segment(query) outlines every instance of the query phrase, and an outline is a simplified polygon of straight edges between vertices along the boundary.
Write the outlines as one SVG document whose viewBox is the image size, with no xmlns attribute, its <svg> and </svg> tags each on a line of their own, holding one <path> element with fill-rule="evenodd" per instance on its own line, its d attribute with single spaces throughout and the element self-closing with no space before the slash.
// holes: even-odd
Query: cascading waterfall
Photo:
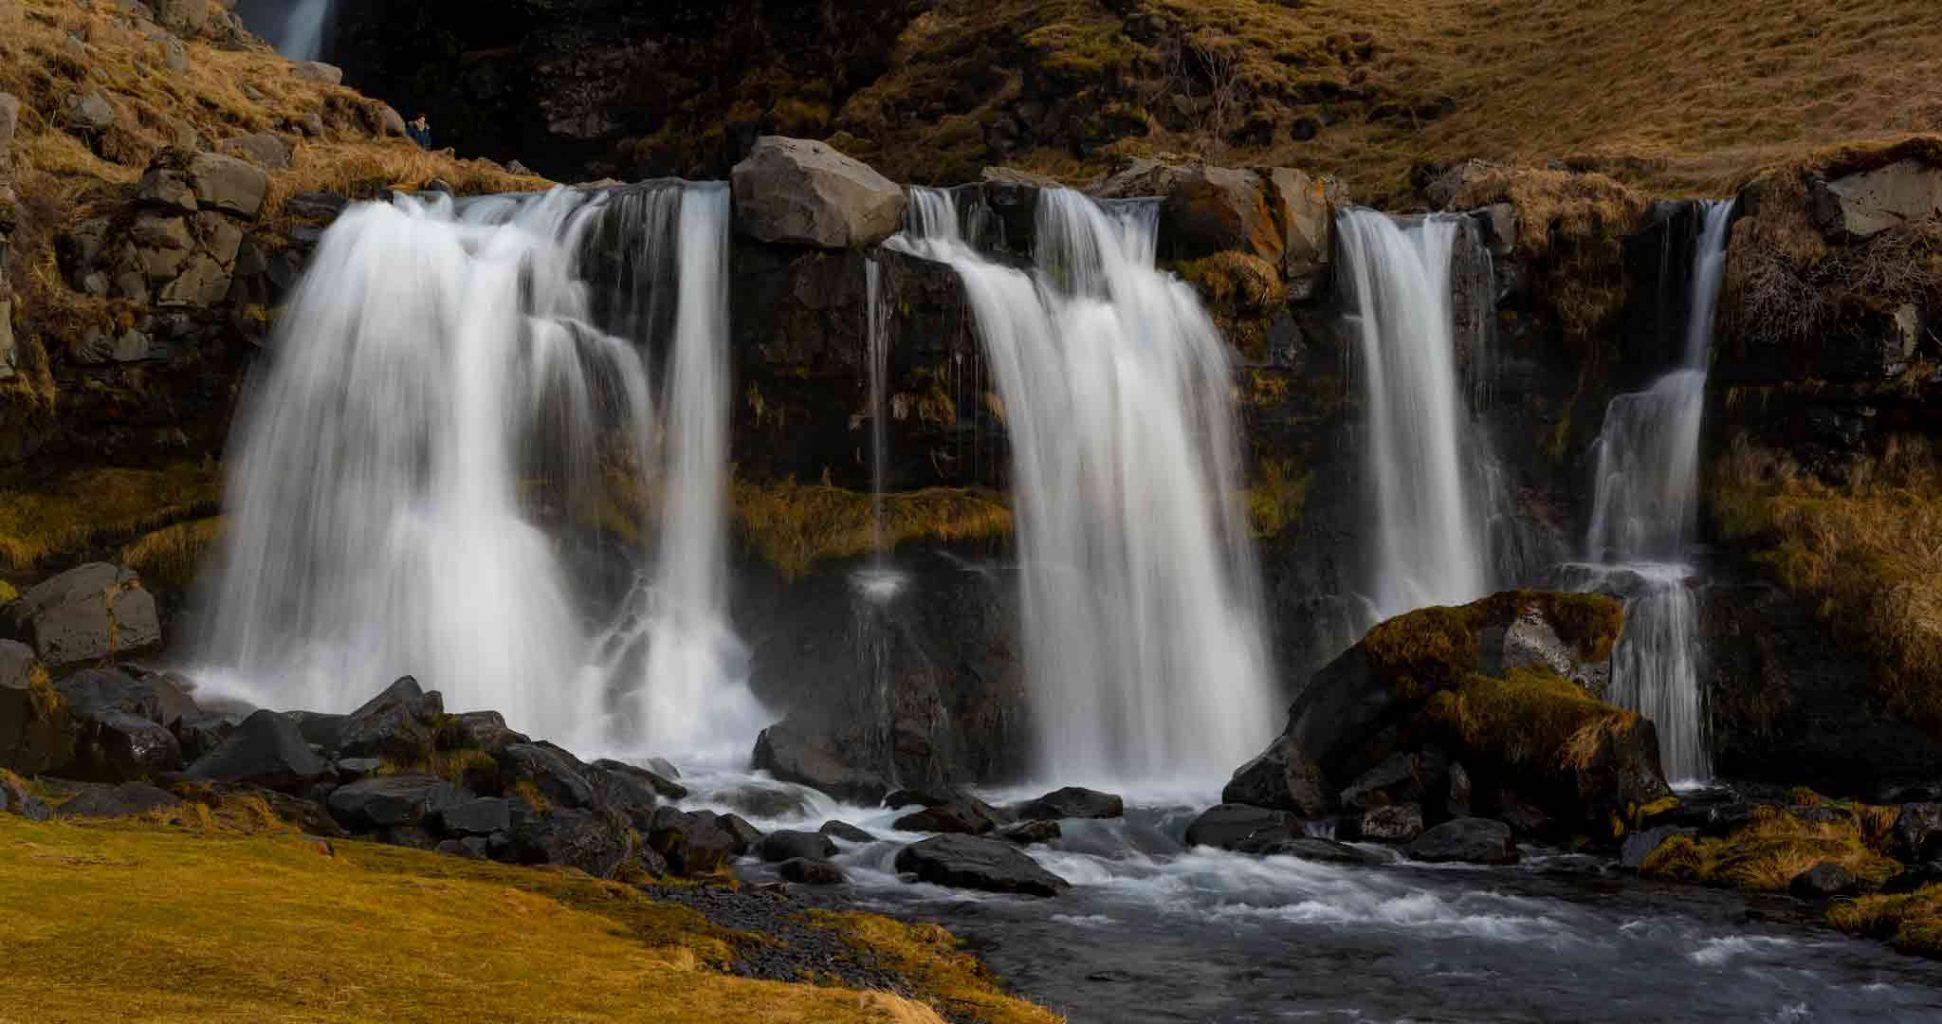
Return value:
<svg viewBox="0 0 1942 1024">
<path fill-rule="evenodd" d="M 1697 532 L 1700 433 L 1713 317 L 1723 272 L 1733 203 L 1721 200 L 1705 205 L 1703 230 L 1696 244 L 1690 281 L 1690 310 L 1681 365 L 1641 392 L 1616 396 L 1610 403 L 1597 444 L 1596 494 L 1587 543 L 1590 564 L 1579 568 L 1582 588 L 1615 592 L 1625 599 L 1627 627 L 1615 656 L 1611 699 L 1644 715 L 1656 724 L 1664 770 L 1676 784 L 1695 785 L 1710 779 L 1711 771 L 1698 673 L 1702 655 L 1690 554 Z"/>
<path fill-rule="evenodd" d="M 726 449 L 726 192 L 719 184 L 489 198 L 459 206 L 444 198 L 355 205 L 327 232 L 238 417 L 227 500 L 229 528 L 207 590 L 200 658 L 211 681 L 273 706 L 345 711 L 406 672 L 444 692 L 453 707 L 493 707 L 520 728 L 590 750 L 644 742 L 661 751 L 708 751 L 732 726 L 745 742 L 762 722 L 738 669 L 739 646 L 725 625 L 722 539 Z M 659 493 L 660 522 L 650 585 L 608 625 L 569 573 L 544 511 L 571 516 L 603 501 L 604 466 L 616 464 Z M 619 250 L 613 264 L 654 298 L 638 316 L 627 302 L 599 304 L 582 276 L 598 238 Z M 663 400 L 656 408 L 645 356 L 660 321 L 674 325 Z M 633 649 L 634 658 L 603 658 L 602 649 Z M 660 282 L 679 278 L 673 304 Z"/>
<path fill-rule="evenodd" d="M 1035 274 L 988 261 L 965 242 L 950 194 L 915 188 L 904 248 L 951 265 L 962 279 L 996 382 L 1010 441 L 1028 668 L 1041 771 L 1063 780 L 1142 780 L 1192 784 L 1219 780 L 1272 733 L 1275 711 L 1264 643 L 1257 567 L 1242 509 L 1230 357 L 1222 339 L 1188 285 L 1155 269 L 1158 203 L 1128 200 L 1102 205 L 1074 192 L 1048 189 L 1039 196 Z"/>
<path fill-rule="evenodd" d="M 236 0 L 233 8 L 249 29 L 269 42 L 284 56 L 299 61 L 316 60 L 322 58 L 329 26 L 334 12 L 334 0 Z"/>
<path fill-rule="evenodd" d="M 1423 606 L 1462 604 L 1485 594 L 1492 585 L 1484 488 L 1476 478 L 1481 441 L 1473 436 L 1457 368 L 1451 264 L 1460 226 L 1458 217 L 1435 216 L 1403 222 L 1369 209 L 1348 209 L 1338 215 L 1339 236 L 1359 340 L 1359 366 L 1366 404 L 1364 450 L 1373 508 L 1373 556 L 1367 596 L 1377 621 Z"/>
</svg>

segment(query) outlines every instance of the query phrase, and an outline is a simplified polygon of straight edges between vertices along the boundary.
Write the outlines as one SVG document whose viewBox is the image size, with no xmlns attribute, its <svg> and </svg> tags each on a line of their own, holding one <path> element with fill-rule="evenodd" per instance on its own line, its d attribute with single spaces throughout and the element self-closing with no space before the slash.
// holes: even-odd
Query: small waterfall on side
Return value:
<svg viewBox="0 0 1942 1024">
<path fill-rule="evenodd" d="M 728 187 L 720 183 L 694 183 L 682 187 L 678 222 L 677 307 L 663 402 L 666 414 L 664 487 L 648 624 L 648 650 L 642 694 L 648 750 L 688 750 L 709 759 L 742 758 L 767 717 L 747 687 L 748 655 L 729 623 L 727 614 L 726 527 L 729 446 L 728 281 L 730 206 Z"/>
<path fill-rule="evenodd" d="M 1370 209 L 1349 209 L 1337 216 L 1341 247 L 1359 342 L 1359 365 L 1366 404 L 1364 450 L 1373 508 L 1373 561 L 1367 594 L 1377 621 L 1423 606 L 1461 604 L 1483 595 L 1491 588 L 1487 513 L 1476 474 L 1480 441 L 1473 436 L 1458 372 L 1451 264 L 1461 218 L 1437 215 L 1405 223 Z"/>
<path fill-rule="evenodd" d="M 1625 599 L 1626 629 L 1615 656 L 1612 701 L 1637 710 L 1656 724 L 1666 776 L 1681 786 L 1704 783 L 1712 775 L 1698 671 L 1702 657 L 1690 554 L 1697 534 L 1700 436 L 1711 333 L 1733 210 L 1730 200 L 1705 205 L 1703 230 L 1695 245 L 1690 283 L 1690 312 L 1681 364 L 1643 391 L 1612 398 L 1598 442 L 1594 509 L 1587 540 L 1589 564 L 1575 568 L 1581 588 L 1615 593 Z"/>
<path fill-rule="evenodd" d="M 304 61 L 322 59 L 335 5 L 334 0 L 235 0 L 234 9 L 247 28 L 275 47 L 280 54 L 293 60 Z"/>
<path fill-rule="evenodd" d="M 452 706 L 499 709 L 516 727 L 588 750 L 650 745 L 656 752 L 718 754 L 733 738 L 741 755 L 764 717 L 745 687 L 742 650 L 725 623 L 727 190 L 721 185 L 656 185 L 599 192 L 556 190 L 543 196 L 358 204 L 327 232 L 235 422 L 224 545 L 208 581 L 200 659 L 211 682 L 272 706 L 345 711 L 407 672 L 445 693 Z M 651 492 L 643 578 L 615 612 L 569 571 L 553 520 L 630 502 Z M 648 359 L 666 349 L 661 402 L 655 403 Z M 594 269 L 614 271 L 594 288 L 585 278 Z"/>
<path fill-rule="evenodd" d="M 1029 683 L 1039 735 L 1038 769 L 1062 781 L 1216 783 L 1272 733 L 1275 717 L 1252 542 L 1238 500 L 1241 478 L 1227 347 L 1188 285 L 1155 269 L 1158 204 L 1147 199 L 1100 204 L 1069 190 L 1046 190 L 1038 200 L 1036 272 L 1028 273 L 987 260 L 966 243 L 949 193 L 915 188 L 904 248 L 957 269 L 996 380 L 1012 449 L 1011 486 L 1017 523 Z"/>
</svg>

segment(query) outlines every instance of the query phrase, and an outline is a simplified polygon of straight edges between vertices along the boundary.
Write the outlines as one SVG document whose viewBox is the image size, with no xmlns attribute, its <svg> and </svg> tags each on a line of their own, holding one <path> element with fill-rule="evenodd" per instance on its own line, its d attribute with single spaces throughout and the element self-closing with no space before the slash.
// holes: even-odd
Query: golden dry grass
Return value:
<svg viewBox="0 0 1942 1024">
<path fill-rule="evenodd" d="M 1547 669 L 1514 668 L 1501 678 L 1473 675 L 1455 689 L 1438 693 L 1429 706 L 1430 715 L 1458 734 L 1473 749 L 1492 752 L 1507 765 L 1543 770 L 1579 770 L 1591 764 L 1609 737 L 1634 727 L 1638 714 L 1603 703 L 1576 684 Z"/>
<path fill-rule="evenodd" d="M 927 180 L 973 176 L 986 155 L 983 131 L 1036 81 L 1106 118 L 1148 123 L 1148 131 L 1075 154 L 1061 147 L 1028 150 L 1013 161 L 1068 180 L 1084 179 L 1124 155 L 1197 154 L 1233 162 L 1287 163 L 1336 174 L 1364 201 L 1402 195 L 1419 165 L 1479 157 L 1504 163 L 1602 170 L 1628 183 L 1683 194 L 1724 192 L 1760 169 L 1830 144 L 1942 128 L 1942 89 L 1927 72 L 1942 56 L 1942 8 L 1925 0 L 1723 0 L 1698 6 L 1678 0 L 1200 0 L 944 0 L 910 23 L 891 55 L 889 72 L 851 98 L 831 121 L 841 142 L 897 171 Z M 1177 94 L 1190 95 L 1204 107 L 1184 123 L 1158 116 Z M 1287 129 L 1303 120 L 1320 129 L 1312 141 L 1295 141 Z M 1229 103 L 1211 104 L 1216 78 L 1228 82 Z M 1278 129 L 1271 143 L 1250 134 L 1264 123 Z"/>
<path fill-rule="evenodd" d="M 174 524 L 146 534 L 119 549 L 114 560 L 117 564 L 132 569 L 140 575 L 146 588 L 152 591 L 181 591 L 193 583 L 205 557 L 220 540 L 225 524 L 223 517 L 213 516 Z"/>
<path fill-rule="evenodd" d="M 1898 951 L 1942 958 L 1942 884 L 1929 884 L 1909 893 L 1865 896 L 1850 901 L 1839 901 L 1828 909 L 1827 919 L 1830 924 L 1842 930 L 1890 941 Z"/>
<path fill-rule="evenodd" d="M 1885 839 L 1884 814 L 1894 808 L 1859 808 L 1849 805 L 1827 805 L 1830 820 L 1810 820 L 1779 806 L 1755 806 L 1751 820 L 1724 838 L 1673 836 L 1650 853 L 1639 870 L 1646 876 L 1681 879 L 1734 887 L 1748 891 L 1783 892 L 1796 876 L 1822 863 L 1836 863 L 1869 885 L 1877 885 L 1900 873 L 1902 865 L 1880 852 Z"/>
<path fill-rule="evenodd" d="M 666 1021 L 938 1022 L 937 1012 L 914 999 L 829 985 L 753 981 L 720 972 L 734 935 L 623 884 L 596 881 L 578 873 L 516 868 L 364 843 L 338 842 L 332 848 L 259 822 L 196 814 L 198 804 L 167 819 L 84 826 L 0 817 L 0 875 L 9 899 L 0 934 L 9 956 L 8 983 L 0 988 L 0 1021 L 75 1022 L 99 1020 L 104 1006 L 124 1020 L 221 1022 Z M 933 984 L 951 992 L 949 1004 L 988 1006 L 994 1022 L 1056 1020 L 1005 996 L 922 929 L 841 914 L 829 923 L 900 962 L 914 956 L 922 999 Z"/>
<path fill-rule="evenodd" d="M 731 494 L 734 519 L 742 540 L 787 577 L 798 577 L 817 561 L 866 554 L 878 546 L 875 511 L 870 494 L 835 487 L 786 481 L 772 484 L 734 483 Z M 935 488 L 911 492 L 894 492 L 883 495 L 882 543 L 886 550 L 910 540 L 973 541 L 1007 536 L 1012 528 L 1011 512 L 1001 496 L 983 490 Z"/>
<path fill-rule="evenodd" d="M 1840 485 L 1829 484 L 1801 470 L 1786 455 L 1737 442 L 1714 468 L 1709 495 L 1713 519 L 1725 538 L 1748 549 L 1788 591 L 1804 599 L 1824 621 L 1875 663 L 1875 689 L 1891 709 L 1933 731 L 1942 731 L 1942 581 L 1942 467 L 1925 441 L 1895 440 L 1880 458 L 1855 465 Z"/>
<path fill-rule="evenodd" d="M 65 473 L 50 480 L 0 479 L 0 568 L 27 570 L 53 554 L 81 554 L 90 549 L 124 543 L 184 520 L 214 514 L 222 486 L 221 470 L 212 463 L 183 463 L 159 469 L 100 468 Z M 150 546 L 133 552 L 146 558 L 162 558 L 171 544 L 179 547 L 196 539 L 193 530 L 157 538 Z"/>
</svg>

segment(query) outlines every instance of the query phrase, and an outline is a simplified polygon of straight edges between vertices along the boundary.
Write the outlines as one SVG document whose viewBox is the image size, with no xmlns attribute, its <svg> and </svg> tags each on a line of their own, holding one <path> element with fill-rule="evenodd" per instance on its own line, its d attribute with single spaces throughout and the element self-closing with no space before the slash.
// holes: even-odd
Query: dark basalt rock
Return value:
<svg viewBox="0 0 1942 1024">
<path fill-rule="evenodd" d="M 898 818 L 892 826 L 901 831 L 979 835 L 992 831 L 1000 823 L 995 817 L 973 803 L 964 800 L 933 805 Z"/>
<path fill-rule="evenodd" d="M 1284 811 L 1238 804 L 1221 804 L 1207 810 L 1190 823 L 1185 834 L 1185 843 L 1190 846 L 1209 846 L 1240 852 L 1261 852 L 1295 837 L 1294 824 L 1290 815 Z"/>
<path fill-rule="evenodd" d="M 778 873 L 784 880 L 800 884 L 817 885 L 832 885 L 844 883 L 847 879 L 840 868 L 826 860 L 795 858 L 782 862 L 778 867 Z"/>
<path fill-rule="evenodd" d="M 1268 845 L 1259 851 L 1264 855 L 1288 856 L 1303 860 L 1327 863 L 1366 865 L 1382 864 L 1389 862 L 1382 855 L 1333 840 L 1304 836 L 1290 839 Z"/>
<path fill-rule="evenodd" d="M 1304 817 L 1317 817 L 1327 814 L 1332 809 L 1327 786 L 1318 768 L 1303 756 L 1293 742 L 1285 737 L 1277 737 L 1267 750 L 1240 768 L 1222 791 L 1222 801 L 1293 812 Z"/>
<path fill-rule="evenodd" d="M 1365 813 L 1362 817 L 1359 830 L 1362 838 L 1376 841 L 1397 843 L 1409 841 L 1422 833 L 1424 825 L 1422 810 L 1418 804 L 1408 803 L 1379 807 Z"/>
<path fill-rule="evenodd" d="M 1639 870 L 1651 853 L 1667 840 L 1675 836 L 1692 836 L 1697 834 L 1697 829 L 1673 825 L 1661 825 L 1626 837 L 1621 846 L 1619 863 L 1621 868 L 1632 871 Z"/>
<path fill-rule="evenodd" d="M 1022 846 L 1026 846 L 1044 843 L 1062 837 L 1062 828 L 1057 820 L 1029 820 L 1001 828 L 994 834 L 998 838 Z"/>
<path fill-rule="evenodd" d="M 201 710 L 195 710 L 184 714 L 172 727 L 180 748 L 183 760 L 190 765 L 215 749 L 235 730 L 235 723 L 227 716 L 219 713 Z"/>
<path fill-rule="evenodd" d="M 1414 754 L 1394 753 L 1360 776 L 1340 793 L 1341 806 L 1350 810 L 1367 810 L 1388 805 L 1422 800 L 1429 790 L 1418 777 L 1418 757 Z"/>
<path fill-rule="evenodd" d="M 75 759 L 65 772 L 72 777 L 100 782 L 115 782 L 150 777 L 181 769 L 181 754 L 178 742 L 167 728 L 139 715 L 118 710 L 110 710 L 81 721 Z"/>
<path fill-rule="evenodd" d="M 939 835 L 905 847 L 896 855 L 895 866 L 900 873 L 914 874 L 919 880 L 945 886 L 1047 897 L 1060 895 L 1071 886 L 1068 882 L 1043 868 L 1012 845 L 998 840 L 960 835 Z"/>
<path fill-rule="evenodd" d="M 837 847 L 829 837 L 817 832 L 778 830 L 762 837 L 754 848 L 763 861 L 773 863 L 799 859 L 808 860 L 828 860 L 836 855 Z"/>
<path fill-rule="evenodd" d="M 1405 848 L 1407 856 L 1415 860 L 1430 862 L 1464 862 L 1486 864 L 1514 864 L 1519 857 L 1510 827 L 1498 821 L 1479 818 L 1460 818 L 1435 826 L 1418 837 Z"/>
<path fill-rule="evenodd" d="M 405 676 L 346 717 L 337 730 L 335 752 L 343 756 L 377 756 L 398 764 L 413 764 L 425 762 L 434 750 L 438 724 L 443 715 L 443 700 L 437 692 L 424 692 L 413 677 Z"/>
<path fill-rule="evenodd" d="M 763 833 L 749 822 L 734 813 L 714 814 L 715 824 L 732 838 L 731 856 L 741 856 L 749 852 L 763 837 Z"/>
<path fill-rule="evenodd" d="M 601 761 L 587 771 L 586 778 L 593 794 L 595 807 L 620 812 L 642 830 L 650 827 L 654 810 L 659 804 L 659 796 L 649 777 L 650 773 L 615 762 Z"/>
<path fill-rule="evenodd" d="M 875 773 L 852 768 L 825 749 L 813 738 L 785 721 L 766 729 L 758 736 L 754 750 L 753 766 L 783 780 L 808 786 L 844 800 L 872 804 L 880 800 L 890 787 Z"/>
<path fill-rule="evenodd" d="M 139 782 L 129 782 L 113 786 L 92 786 L 81 789 L 77 794 L 59 806 L 55 815 L 64 818 L 89 817 L 124 817 L 177 807 L 183 803 L 179 798 L 153 785 Z"/>
<path fill-rule="evenodd" d="M 549 744 L 512 744 L 505 747 L 498 756 L 501 771 L 509 786 L 518 782 L 530 783 L 543 798 L 558 806 L 580 808 L 592 806 L 596 798 L 591 785 L 575 766 L 573 758 Z"/>
<path fill-rule="evenodd" d="M 513 829 L 514 849 L 520 862 L 530 864 L 549 864 L 574 867 L 598 878 L 613 878 L 633 855 L 635 849 L 632 829 L 626 818 L 614 812 L 562 809 L 524 821 Z"/>
<path fill-rule="evenodd" d="M 1841 865 L 1831 862 L 1823 862 L 1794 877 L 1789 884 L 1789 892 L 1796 897 L 1813 900 L 1825 900 L 1854 893 L 1859 889 L 1858 880 Z"/>
<path fill-rule="evenodd" d="M 352 831 L 387 829 L 413 825 L 472 800 L 471 794 L 433 775 L 410 773 L 366 778 L 338 788 L 330 794 L 326 804 L 339 822 Z"/>
<path fill-rule="evenodd" d="M 530 738 L 508 727 L 503 717 L 497 711 L 473 711 L 447 716 L 440 726 L 437 741 L 439 748 L 450 750 L 467 749 L 478 750 L 497 756 L 507 745 L 531 743 Z"/>
<path fill-rule="evenodd" d="M 704 812 L 691 813 L 665 806 L 657 809 L 646 838 L 648 846 L 665 859 L 669 870 L 676 874 L 690 876 L 716 872 L 735 852 L 739 840 L 722 826 L 715 815 Z"/>
<path fill-rule="evenodd" d="M 1119 796 L 1080 787 L 1066 787 L 1010 808 L 1012 817 L 1019 820 L 1110 819 L 1122 817 L 1124 813 L 1123 799 Z"/>
<path fill-rule="evenodd" d="M 1902 805 L 1894 830 L 1897 856 L 1907 862 L 1922 862 L 1942 856 L 1942 803 L 1911 803 Z"/>
<path fill-rule="evenodd" d="M 504 798 L 483 797 L 441 807 L 431 816 L 437 827 L 445 833 L 466 836 L 488 836 L 496 832 L 506 832 L 512 827 L 511 801 Z"/>
<path fill-rule="evenodd" d="M 819 830 L 823 834 L 838 840 L 854 843 L 870 843 L 876 841 L 876 837 L 861 828 L 839 820 L 833 820 L 823 823 Z"/>
<path fill-rule="evenodd" d="M 166 727 L 175 725 L 184 715 L 196 711 L 194 702 L 177 682 L 163 674 L 150 673 L 138 678 L 121 669 L 84 669 L 60 681 L 55 687 L 68 704 L 70 711 L 78 716 L 98 718 L 110 712 L 121 712 L 136 715 Z"/>
<path fill-rule="evenodd" d="M 687 788 L 672 780 L 678 776 L 672 765 L 656 757 L 646 766 L 630 764 L 609 759 L 598 759 L 590 765 L 591 770 L 621 773 L 645 783 L 660 797 L 672 800 L 685 799 L 689 794 Z"/>
<path fill-rule="evenodd" d="M 47 682 L 31 648 L 13 641 L 0 640 L 0 766 L 26 774 L 42 774 L 64 766 L 72 758 L 74 741 L 72 717 Z"/>
<path fill-rule="evenodd" d="M 801 816 L 809 811 L 809 806 L 802 792 L 778 786 L 751 782 L 718 794 L 715 799 L 751 816 L 770 819 Z"/>
<path fill-rule="evenodd" d="M 314 753 L 305 741 L 297 723 L 276 712 L 259 710 L 248 717 L 218 746 L 189 767 L 188 777 L 214 782 L 248 783 L 271 789 L 287 791 L 305 786 L 330 774 L 330 767 Z"/>
</svg>

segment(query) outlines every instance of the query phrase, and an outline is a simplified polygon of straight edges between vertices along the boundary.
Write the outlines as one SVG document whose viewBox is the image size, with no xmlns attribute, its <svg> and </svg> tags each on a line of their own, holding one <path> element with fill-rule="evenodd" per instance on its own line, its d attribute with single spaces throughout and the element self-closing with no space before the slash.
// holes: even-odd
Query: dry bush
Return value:
<svg viewBox="0 0 1942 1024">
<path fill-rule="evenodd" d="M 1884 855 L 1870 832 L 1882 809 L 1855 805 L 1829 805 L 1815 809 L 1825 814 L 1804 815 L 1782 807 L 1763 805 L 1755 807 L 1749 821 L 1724 838 L 1673 836 L 1652 851 L 1641 866 L 1641 874 L 1732 886 L 1746 891 L 1783 892 L 1796 876 L 1824 862 L 1837 864 L 1868 885 L 1878 885 L 1900 873 L 1902 865 Z"/>
</svg>

